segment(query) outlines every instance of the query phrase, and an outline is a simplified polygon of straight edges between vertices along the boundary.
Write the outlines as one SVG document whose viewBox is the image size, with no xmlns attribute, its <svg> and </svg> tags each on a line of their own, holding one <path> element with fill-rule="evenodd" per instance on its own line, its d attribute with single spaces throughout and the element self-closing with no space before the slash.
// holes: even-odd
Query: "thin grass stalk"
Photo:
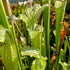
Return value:
<svg viewBox="0 0 70 70">
<path fill-rule="evenodd" d="M 26 41 L 26 45 L 29 46 L 30 45 L 31 47 L 30 43 L 29 32 L 27 31 L 25 23 L 23 22 L 24 33 L 25 35 Z"/>
<path fill-rule="evenodd" d="M 41 55 L 45 57 L 46 55 L 46 51 L 45 47 L 43 43 L 44 43 L 42 37 L 43 39 L 43 34 L 45 33 L 41 32 L 41 48 L 40 52 L 41 50 Z M 43 26 L 43 17 L 41 21 L 41 26 Z"/>
<path fill-rule="evenodd" d="M 66 55 L 67 47 L 67 37 L 65 37 L 64 46 L 64 51 L 65 57 L 66 59 Z M 66 60 L 65 59 L 65 61 L 66 61 Z"/>
<path fill-rule="evenodd" d="M 66 35 L 66 45 L 64 50 L 66 53 L 66 49 L 68 46 L 69 52 L 68 61 L 66 62 L 70 63 L 70 45 L 69 44 L 70 40 L 69 39 L 69 43 Z"/>
<path fill-rule="evenodd" d="M 67 39 L 67 43 L 69 51 L 68 62 L 69 64 L 70 62 L 70 36 L 69 39 L 69 43 Z"/>
<path fill-rule="evenodd" d="M 17 24 L 16 23 L 18 22 L 14 23 L 20 35 L 23 36 L 23 35 L 20 30 Z"/>
<path fill-rule="evenodd" d="M 17 51 L 19 61 L 18 65 L 19 63 L 19 70 L 22 70 L 22 67 L 21 58 L 18 45 L 16 38 L 16 36 L 14 26 L 15 21 L 14 23 L 12 19 L 11 21 L 12 25 L 12 33 L 13 39 L 15 43 Z"/>
<path fill-rule="evenodd" d="M 43 36 L 41 32 L 41 47 L 40 52 L 41 50 L 41 55 L 45 56 L 44 55 L 44 51 L 42 55 L 43 48 L 42 50 L 42 36 Z M 43 26 L 43 19 L 41 19 L 41 26 Z"/>
<path fill-rule="evenodd" d="M 70 36 L 69 38 L 69 57 L 68 60 L 70 64 Z"/>
<path fill-rule="evenodd" d="M 64 47 L 64 51 L 66 54 L 67 48 L 67 36 L 65 38 Z"/>
<path fill-rule="evenodd" d="M 46 3 L 46 0 L 42 0 L 42 3 L 43 5 L 47 3 L 48 4 L 49 6 L 45 9 L 43 13 L 44 19 L 44 25 L 45 37 L 45 41 L 46 51 L 46 55 L 48 59 L 47 64 L 48 62 L 46 70 L 50 70 L 50 36 L 49 38 L 50 32 L 50 6 L 51 0 L 47 0 L 47 1 Z"/>
</svg>

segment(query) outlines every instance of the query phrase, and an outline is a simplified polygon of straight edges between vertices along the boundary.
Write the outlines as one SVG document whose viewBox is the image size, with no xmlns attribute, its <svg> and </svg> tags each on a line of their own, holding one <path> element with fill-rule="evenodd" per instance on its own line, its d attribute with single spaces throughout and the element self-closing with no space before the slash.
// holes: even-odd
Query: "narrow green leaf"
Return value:
<svg viewBox="0 0 70 70">
<path fill-rule="evenodd" d="M 9 29 L 9 26 L 7 18 L 5 12 L 3 5 L 2 0 L 0 0 L 0 25 L 1 25 L 6 28 Z"/>
<path fill-rule="evenodd" d="M 56 49 L 56 53 L 58 53 L 58 50 L 60 38 L 60 22 L 63 22 L 65 10 L 66 4 L 66 0 L 65 1 L 61 2 L 63 1 L 56 1 L 55 4 L 55 8 L 56 20 L 56 47 L 57 45 Z"/>
<path fill-rule="evenodd" d="M 49 6 L 43 11 L 44 21 L 44 25 L 45 37 L 45 43 L 46 49 L 45 47 L 46 51 L 46 55 L 48 59 L 47 63 L 48 63 L 46 70 L 50 70 L 50 36 L 49 38 L 50 34 L 50 8 L 51 0 L 47 0 L 46 2 L 46 0 L 42 0 L 42 3 L 43 5 L 47 3 Z"/>
<path fill-rule="evenodd" d="M 56 47 L 55 46 L 56 51 L 55 51 L 58 56 L 56 56 L 55 66 L 55 70 L 60 70 L 58 69 L 59 67 L 59 62 L 58 64 L 59 60 L 59 50 L 60 38 L 60 33 L 61 27 L 60 29 L 61 25 L 60 27 L 60 22 L 63 22 L 65 10 L 66 4 L 66 0 L 62 1 L 56 1 L 55 4 L 55 10 L 56 22 L 56 35 L 55 39 Z"/>
</svg>

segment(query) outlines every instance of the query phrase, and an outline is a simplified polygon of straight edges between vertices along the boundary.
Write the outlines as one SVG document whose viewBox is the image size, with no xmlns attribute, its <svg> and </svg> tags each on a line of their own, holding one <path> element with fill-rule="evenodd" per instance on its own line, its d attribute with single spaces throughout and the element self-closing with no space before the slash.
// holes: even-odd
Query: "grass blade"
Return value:
<svg viewBox="0 0 70 70">
<path fill-rule="evenodd" d="M 47 0 L 47 1 L 46 3 L 46 0 L 42 0 L 42 3 L 43 5 L 47 3 L 48 4 L 49 6 L 45 9 L 43 13 L 44 19 L 44 24 L 45 36 L 45 41 L 46 51 L 46 55 L 48 59 L 48 61 L 47 70 L 50 70 L 50 36 L 49 38 L 50 32 L 50 6 L 51 0 Z"/>
<path fill-rule="evenodd" d="M 9 29 L 9 26 L 7 18 L 5 12 L 3 5 L 2 0 L 0 0 L 0 25 L 1 25 L 6 28 Z"/>
</svg>

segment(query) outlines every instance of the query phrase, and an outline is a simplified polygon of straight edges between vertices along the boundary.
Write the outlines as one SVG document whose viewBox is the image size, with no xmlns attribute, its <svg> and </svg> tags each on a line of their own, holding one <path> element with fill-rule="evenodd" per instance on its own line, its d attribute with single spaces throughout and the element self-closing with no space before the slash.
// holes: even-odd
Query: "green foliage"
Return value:
<svg viewBox="0 0 70 70">
<path fill-rule="evenodd" d="M 47 58 L 45 56 L 45 58 L 42 56 L 40 56 L 40 51 L 32 47 L 27 47 L 29 46 L 25 47 L 22 51 L 21 54 L 23 58 L 21 59 L 27 58 L 24 56 L 28 56 L 26 57 L 30 56 L 30 60 L 28 60 L 32 62 L 29 63 L 29 66 L 31 66 L 31 70 L 45 70 L 46 64 L 46 62 Z M 32 61 L 32 58 L 36 58 L 34 59 Z"/>
<path fill-rule="evenodd" d="M 56 51 L 55 51 L 57 55 L 59 55 L 59 50 L 58 50 L 60 42 L 60 30 L 61 30 L 60 26 L 61 28 L 60 23 L 63 22 L 65 10 L 66 4 L 66 0 L 62 1 L 56 1 L 55 4 L 55 10 L 56 22 L 56 35 L 55 39 L 56 47 L 55 46 Z M 59 56 L 57 56 L 56 57 L 55 66 L 55 70 L 59 70 L 58 67 L 59 69 L 58 65 L 59 66 L 58 64 L 59 60 Z"/>
<path fill-rule="evenodd" d="M 60 52 L 59 59 L 61 62 L 65 62 L 66 60 L 66 58 L 65 53 L 63 49 L 61 49 Z"/>
<path fill-rule="evenodd" d="M 41 32 L 37 31 L 29 31 L 30 36 L 31 38 L 31 42 L 33 47 L 39 49 L 40 51 L 41 45 Z"/>
<path fill-rule="evenodd" d="M 3 42 L 4 44 L 5 39 L 4 36 L 5 38 L 6 29 L 4 27 L 3 29 L 1 25 L 0 28 L 0 42 Z"/>
<path fill-rule="evenodd" d="M 68 0 L 67 3 L 70 3 L 70 0 Z"/>
<path fill-rule="evenodd" d="M 25 21 L 26 27 L 28 30 L 34 30 L 35 27 L 37 23 L 37 21 L 39 18 L 42 12 L 47 6 L 48 5 L 45 5 L 41 7 L 40 5 L 36 4 L 32 7 L 28 8 L 25 10 L 23 15 L 20 15 L 20 18 L 24 23 Z"/>
<path fill-rule="evenodd" d="M 58 53 L 58 49 L 60 38 L 60 22 L 63 22 L 65 9 L 66 3 L 66 1 L 62 2 L 63 1 L 56 1 L 55 3 L 55 7 L 56 19 L 56 53 Z"/>
<path fill-rule="evenodd" d="M 2 0 L 0 0 L 0 25 L 1 25 L 6 28 L 9 29 L 9 26 L 7 18 L 5 12 L 3 5 Z"/>
<path fill-rule="evenodd" d="M 61 62 L 60 60 L 59 65 L 59 69 L 62 70 L 70 70 L 70 64 L 65 63 L 67 62 Z"/>
<path fill-rule="evenodd" d="M 6 29 L 1 27 L 0 28 L 0 40 L 2 44 L 2 47 L 0 47 L 0 53 L 3 60 L 4 64 L 6 68 L 6 70 L 18 70 L 19 68 L 18 69 L 19 64 L 18 66 L 18 60 L 19 62 L 18 57 L 16 47 L 14 42 L 10 33 L 11 32 Z M 2 37 L 3 40 L 1 40 Z M 3 31 L 4 31 L 4 32 L 3 33 Z"/>
<path fill-rule="evenodd" d="M 50 8 L 51 0 L 42 0 L 42 5 L 46 4 L 47 2 L 48 6 L 43 12 L 44 22 L 44 27 L 45 37 L 44 41 L 45 39 L 45 47 L 46 53 L 46 57 L 48 57 L 48 61 L 47 62 L 48 64 L 46 70 L 50 70 L 50 36 L 49 38 L 50 34 L 50 10 L 51 6 Z"/>
<path fill-rule="evenodd" d="M 43 58 L 38 58 L 40 59 L 36 59 L 32 62 L 31 69 L 32 70 L 45 70 L 46 66 L 46 60 Z"/>
<path fill-rule="evenodd" d="M 45 5 L 41 7 L 40 5 L 36 4 L 33 6 L 29 8 L 26 8 L 26 10 L 25 10 L 23 15 L 20 15 L 20 18 L 24 22 L 24 32 L 25 32 L 26 40 L 29 45 L 28 41 L 29 41 L 29 38 L 31 39 L 31 46 L 37 49 L 39 49 L 41 51 L 41 33 L 43 31 L 43 27 L 41 25 L 38 25 L 38 20 L 43 10 L 47 7 L 47 5 Z M 29 37 L 30 36 L 30 37 Z"/>
<path fill-rule="evenodd" d="M 41 34 L 43 31 L 43 27 L 40 25 L 36 25 L 35 30 L 33 30 L 31 31 L 30 29 L 29 34 L 31 39 L 31 43 L 32 47 L 33 47 L 37 49 L 41 50 Z M 40 52 L 41 52 L 41 51 L 40 50 Z"/>
<path fill-rule="evenodd" d="M 1 41 L 0 53 L 5 66 L 6 70 L 21 70 L 20 59 L 19 55 L 21 54 L 18 54 L 19 50 L 18 52 L 18 47 L 17 47 L 15 42 L 15 38 L 12 32 L 11 31 L 10 27 L 9 26 L 9 25 L 5 12 L 3 5 L 2 0 L 0 0 L 0 14 L 1 12 L 0 19 L 0 43 Z M 3 33 L 3 31 L 4 31 L 4 32 Z M 3 39 L 3 40 L 2 41 L 2 39 Z"/>
<path fill-rule="evenodd" d="M 2 0 L 0 0 L 0 14 L 1 12 L 0 17 L 0 54 L 3 60 L 6 70 L 39 70 L 45 70 L 46 67 L 46 70 L 50 70 L 50 6 L 51 0 L 42 0 L 42 4 L 46 4 L 42 6 L 41 6 L 38 4 L 34 4 L 34 6 L 29 7 L 31 8 L 26 7 L 26 5 L 24 6 L 25 5 L 19 6 L 17 8 L 17 12 L 14 13 L 18 16 L 19 15 L 21 16 L 17 17 L 21 20 L 20 23 L 18 19 L 13 17 L 13 19 L 10 17 L 9 19 L 12 25 L 11 24 L 11 29 L 9 26 L 8 22 L 4 9 L 2 2 Z M 69 41 L 65 41 L 65 46 L 66 46 L 63 51 L 63 49 L 61 49 L 60 54 L 59 56 L 59 54 L 59 50 L 58 50 L 60 42 L 60 31 L 61 29 L 60 22 L 63 22 L 65 10 L 66 4 L 66 0 L 62 1 L 59 1 L 59 0 L 55 2 L 55 6 L 56 22 L 56 44 L 55 51 L 56 55 L 57 55 L 56 57 L 55 66 L 54 70 L 70 70 L 70 64 L 69 64 L 65 63 L 66 59 L 65 61 L 67 47 L 68 45 L 69 52 L 68 63 L 70 62 L 70 48 L 68 42 Z M 19 29 L 15 31 L 16 26 L 15 28 L 14 24 L 18 24 L 16 23 L 15 22 L 16 19 L 18 23 L 20 26 L 20 30 L 22 25 L 22 24 L 19 24 L 21 23 L 23 23 L 23 27 L 25 29 L 22 29 L 24 33 L 24 34 L 23 34 L 22 34 Z M 40 16 L 42 12 L 43 12 L 43 13 L 42 25 L 39 25 L 38 26 L 38 21 Z M 18 47 L 18 45 L 17 40 L 21 41 L 20 40 L 20 36 L 22 41 Z M 23 43 L 25 48 L 22 48 L 22 51 L 21 48 L 22 43 Z M 22 58 L 20 56 L 19 47 L 20 45 L 21 54 Z M 25 35 L 26 39 L 26 41 L 27 42 L 25 43 L 25 38 L 22 38 L 24 37 L 22 36 Z M 16 33 L 18 30 L 20 34 L 16 34 Z M 44 28 L 43 27 L 43 20 L 44 18 Z M 48 58 L 47 64 L 46 62 L 47 58 L 45 57 L 49 57 Z M 21 65 L 21 58 L 22 60 L 22 64 Z M 18 38 L 17 36 L 19 35 L 19 39 Z M 23 69 L 22 69 L 22 65 L 23 64 Z M 27 44 L 28 46 L 25 45 Z M 42 30 L 44 29 L 44 31 Z M 45 35 L 44 33 L 45 31 Z M 20 35 L 21 33 L 21 36 Z"/>
<path fill-rule="evenodd" d="M 24 48 L 23 49 L 21 52 L 21 55 L 24 56 L 30 56 L 31 57 L 40 58 L 40 51 L 35 49 L 35 48 L 27 46 Z"/>
</svg>

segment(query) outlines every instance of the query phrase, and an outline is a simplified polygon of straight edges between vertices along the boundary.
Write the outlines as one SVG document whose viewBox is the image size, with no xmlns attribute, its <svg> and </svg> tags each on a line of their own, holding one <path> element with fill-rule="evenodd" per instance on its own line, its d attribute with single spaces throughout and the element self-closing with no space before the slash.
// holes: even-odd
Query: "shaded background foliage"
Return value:
<svg viewBox="0 0 70 70">
<path fill-rule="evenodd" d="M 9 0 L 10 3 L 13 4 L 17 3 L 17 1 L 24 2 L 25 1 L 29 1 L 27 0 Z"/>
</svg>

